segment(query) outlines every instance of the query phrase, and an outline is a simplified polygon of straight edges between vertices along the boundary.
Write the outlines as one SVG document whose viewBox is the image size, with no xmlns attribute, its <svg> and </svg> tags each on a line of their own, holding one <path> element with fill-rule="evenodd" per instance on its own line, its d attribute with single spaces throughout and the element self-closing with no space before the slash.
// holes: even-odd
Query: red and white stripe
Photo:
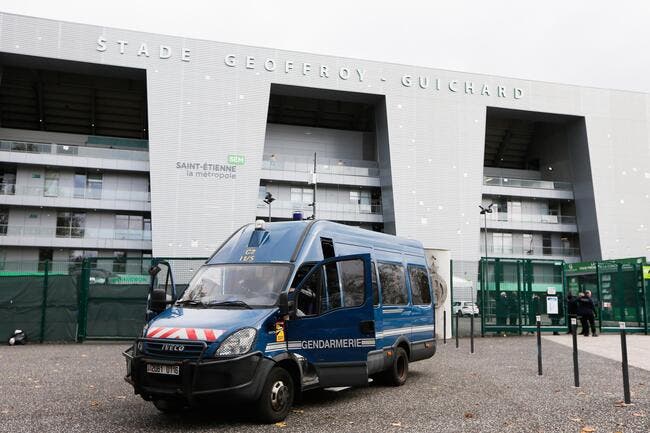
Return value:
<svg viewBox="0 0 650 433">
<path fill-rule="evenodd" d="M 172 339 L 197 340 L 207 341 L 209 342 L 216 341 L 226 330 L 199 328 L 186 328 L 164 327 L 150 327 L 146 336 L 149 338 Z"/>
</svg>

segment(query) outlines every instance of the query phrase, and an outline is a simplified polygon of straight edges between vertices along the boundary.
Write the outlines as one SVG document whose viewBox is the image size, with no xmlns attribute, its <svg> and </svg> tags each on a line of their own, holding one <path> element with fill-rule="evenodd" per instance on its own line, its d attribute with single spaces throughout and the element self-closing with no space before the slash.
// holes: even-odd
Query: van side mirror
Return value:
<svg viewBox="0 0 650 433">
<path fill-rule="evenodd" d="M 288 296 L 287 292 L 281 292 L 279 298 L 278 305 L 279 309 L 279 313 L 282 317 L 289 314 L 289 305 Z"/>
<path fill-rule="evenodd" d="M 167 303 L 167 295 L 165 290 L 161 288 L 154 288 L 151 293 L 150 298 L 150 309 L 157 314 L 165 310 Z"/>
</svg>

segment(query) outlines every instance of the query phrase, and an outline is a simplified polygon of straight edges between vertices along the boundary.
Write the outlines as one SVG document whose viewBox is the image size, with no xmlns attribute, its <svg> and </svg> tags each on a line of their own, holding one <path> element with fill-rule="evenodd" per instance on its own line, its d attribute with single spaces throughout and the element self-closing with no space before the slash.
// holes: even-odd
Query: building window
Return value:
<svg viewBox="0 0 650 433">
<path fill-rule="evenodd" d="M 74 197 L 77 198 L 100 199 L 102 194 L 103 177 L 101 173 L 90 173 L 76 172 L 74 178 Z"/>
<path fill-rule="evenodd" d="M 549 233 L 543 233 L 542 238 L 543 254 L 546 255 L 552 255 L 552 243 L 551 234 Z"/>
<path fill-rule="evenodd" d="M 91 173 L 87 175 L 87 193 L 86 198 L 95 199 L 101 199 L 102 193 L 103 177 L 101 173 Z"/>
<path fill-rule="evenodd" d="M 264 200 L 266 196 L 267 191 L 267 187 L 265 185 L 261 185 L 259 186 L 258 199 L 260 200 Z"/>
<path fill-rule="evenodd" d="M 127 264 L 126 255 L 126 251 L 114 251 L 113 256 L 114 257 L 113 264 L 113 273 L 126 273 L 126 262 Z"/>
<path fill-rule="evenodd" d="M 498 233 L 493 233 L 493 252 L 499 254 L 512 254 L 513 252 L 512 237 L 512 233 L 500 233 L 496 232 Z"/>
<path fill-rule="evenodd" d="M 360 213 L 371 213 L 371 194 L 369 190 L 360 190 L 356 191 L 349 191 L 350 197 L 350 202 L 355 204 L 359 207 L 357 208 Z"/>
<path fill-rule="evenodd" d="M 6 262 L 6 250 L 2 249 L 0 249 L 0 270 L 5 270 Z"/>
<path fill-rule="evenodd" d="M 144 231 L 148 232 L 150 237 L 151 225 L 151 219 L 138 215 L 115 215 L 115 239 L 121 239 L 142 240 L 144 235 Z"/>
<path fill-rule="evenodd" d="M 0 195 L 15 195 L 16 173 L 16 168 L 14 167 L 0 166 Z"/>
<path fill-rule="evenodd" d="M 509 201 L 507 204 L 508 208 L 508 216 L 509 216 L 508 220 L 517 222 L 522 220 L 522 203 L 520 202 Z"/>
<path fill-rule="evenodd" d="M 44 184 L 43 195 L 46 197 L 58 197 L 59 179 L 59 171 L 45 170 Z"/>
<path fill-rule="evenodd" d="M 85 230 L 86 214 L 79 212 L 58 212 L 57 219 L 56 236 L 60 237 L 83 238 Z"/>
<path fill-rule="evenodd" d="M 532 234 L 523 234 L 522 237 L 522 248 L 525 253 L 529 255 L 534 254 L 533 238 Z"/>
<path fill-rule="evenodd" d="M 0 208 L 0 235 L 5 236 L 7 235 L 9 216 L 9 209 L 7 208 Z"/>
<path fill-rule="evenodd" d="M 38 270 L 39 272 L 43 272 L 45 269 L 45 262 L 51 262 L 53 259 L 53 249 L 51 248 L 41 248 L 40 250 L 39 248 Z"/>
<path fill-rule="evenodd" d="M 301 204 L 299 203 L 309 204 L 313 202 L 313 188 L 299 188 L 291 187 L 291 202 L 295 204 Z"/>
</svg>

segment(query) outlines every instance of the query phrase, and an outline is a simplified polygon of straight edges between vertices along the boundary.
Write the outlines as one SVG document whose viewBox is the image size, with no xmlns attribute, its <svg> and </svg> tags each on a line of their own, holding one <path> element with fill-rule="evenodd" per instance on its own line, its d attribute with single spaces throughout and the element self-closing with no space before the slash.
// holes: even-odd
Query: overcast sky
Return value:
<svg viewBox="0 0 650 433">
<path fill-rule="evenodd" d="M 383 1 L 350 0 L 302 1 L 196 0 L 174 1 L 112 0 L 101 2 L 94 0 L 0 0 L 0 11 L 112 27 L 276 48 L 433 67 L 461 71 L 600 87 L 650 92 L 650 0 L 554 0 L 533 1 L 519 0 Z"/>
</svg>

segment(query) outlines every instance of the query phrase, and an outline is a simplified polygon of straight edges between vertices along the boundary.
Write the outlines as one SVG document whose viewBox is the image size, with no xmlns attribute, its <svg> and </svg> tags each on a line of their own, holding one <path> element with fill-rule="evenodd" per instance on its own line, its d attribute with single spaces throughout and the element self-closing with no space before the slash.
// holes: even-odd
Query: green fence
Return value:
<svg viewBox="0 0 650 433">
<path fill-rule="evenodd" d="M 648 332 L 648 308 L 650 304 L 646 295 L 650 289 L 650 274 L 644 274 L 645 258 L 637 258 L 568 264 L 560 261 L 508 258 L 482 258 L 478 265 L 477 284 L 482 333 L 513 333 L 522 334 L 536 330 L 536 317 L 541 316 L 541 324 L 544 331 L 563 332 L 568 330 L 568 316 L 566 301 L 568 293 L 576 294 L 590 290 L 597 307 L 597 321 L 601 332 L 618 331 L 620 322 L 624 322 L 629 332 Z"/>
<path fill-rule="evenodd" d="M 140 334 L 143 325 L 149 281 L 148 268 L 158 259 L 102 258 L 87 258 L 79 262 L 4 262 L 4 269 L 0 273 L 0 338 L 8 337 L 16 328 L 25 331 L 30 341 L 82 341 L 86 339 L 131 339 Z M 205 262 L 206 258 L 168 258 L 172 267 L 178 292 L 182 294 L 195 270 Z"/>
</svg>

